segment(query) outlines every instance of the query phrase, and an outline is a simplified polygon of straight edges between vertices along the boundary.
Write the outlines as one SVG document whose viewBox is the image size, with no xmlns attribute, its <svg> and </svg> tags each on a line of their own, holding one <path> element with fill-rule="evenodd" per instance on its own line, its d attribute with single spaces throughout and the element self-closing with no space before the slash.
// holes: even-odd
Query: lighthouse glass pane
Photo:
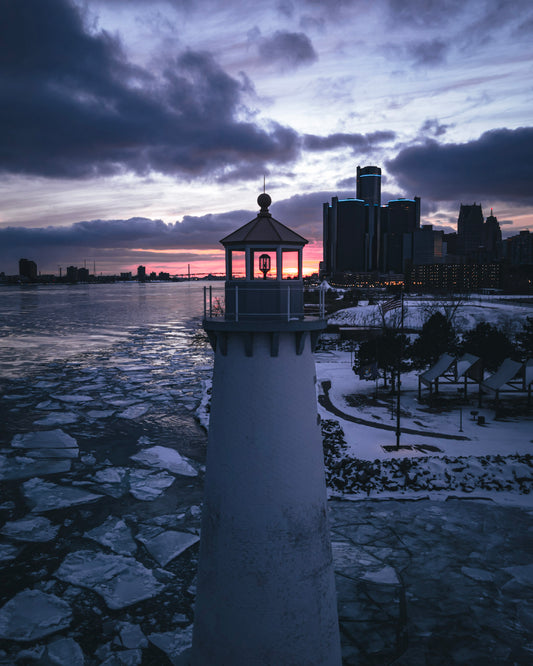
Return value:
<svg viewBox="0 0 533 666">
<path fill-rule="evenodd" d="M 245 279 L 246 277 L 245 252 L 246 251 L 234 250 L 231 253 L 231 279 Z"/>
<path fill-rule="evenodd" d="M 261 257 L 269 256 L 270 260 L 270 268 L 266 274 L 266 279 L 276 279 L 276 252 L 268 251 L 255 251 L 253 260 L 254 270 L 253 274 L 255 279 L 263 279 L 264 274 L 260 267 L 268 265 L 267 261 L 261 259 Z"/>
<path fill-rule="evenodd" d="M 298 251 L 283 251 L 283 268 L 282 279 L 298 279 Z"/>
</svg>

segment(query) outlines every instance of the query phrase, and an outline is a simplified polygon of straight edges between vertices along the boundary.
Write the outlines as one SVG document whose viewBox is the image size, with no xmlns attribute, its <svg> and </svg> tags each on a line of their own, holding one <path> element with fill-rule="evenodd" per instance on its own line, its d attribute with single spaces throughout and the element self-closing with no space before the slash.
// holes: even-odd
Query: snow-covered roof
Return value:
<svg viewBox="0 0 533 666">
<path fill-rule="evenodd" d="M 432 367 L 420 375 L 420 381 L 427 385 L 431 385 L 431 383 L 449 369 L 452 364 L 454 363 L 455 359 L 451 354 L 444 353 Z"/>
<path fill-rule="evenodd" d="M 495 392 L 499 390 L 507 383 L 513 380 L 521 369 L 523 364 L 508 358 L 504 360 L 496 372 L 485 380 L 482 385 L 482 387 L 492 392 Z"/>
</svg>

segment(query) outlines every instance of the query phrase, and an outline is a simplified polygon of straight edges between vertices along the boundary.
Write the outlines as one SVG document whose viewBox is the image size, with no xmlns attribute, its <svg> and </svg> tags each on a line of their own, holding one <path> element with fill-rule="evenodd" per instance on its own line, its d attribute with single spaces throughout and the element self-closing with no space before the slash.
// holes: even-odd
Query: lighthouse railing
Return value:
<svg viewBox="0 0 533 666">
<path fill-rule="evenodd" d="M 258 284 L 252 287 L 234 284 L 220 288 L 211 286 L 204 287 L 203 306 L 204 319 L 223 319 L 231 321 L 270 319 L 290 321 L 304 318 L 303 290 L 300 285 L 281 283 L 277 282 L 266 288 Z M 322 318 L 324 310 L 320 307 L 319 312 Z"/>
</svg>

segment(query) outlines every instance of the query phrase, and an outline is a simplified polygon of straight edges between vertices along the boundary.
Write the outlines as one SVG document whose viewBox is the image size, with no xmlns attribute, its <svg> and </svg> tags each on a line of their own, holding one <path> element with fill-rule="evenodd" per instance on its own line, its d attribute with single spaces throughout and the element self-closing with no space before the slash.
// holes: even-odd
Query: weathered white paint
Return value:
<svg viewBox="0 0 533 666">
<path fill-rule="evenodd" d="M 314 361 L 308 335 L 303 353 L 297 356 L 294 332 L 281 332 L 278 356 L 271 356 L 270 336 L 254 333 L 253 356 L 246 356 L 244 341 L 238 332 L 229 333 L 226 357 L 218 350 L 215 356 L 202 529 L 193 643 L 193 662 L 195 666 L 308 665 L 339 665 L 341 661 L 336 599 L 326 506 L 326 495 L 321 437 L 317 420 Z"/>
</svg>

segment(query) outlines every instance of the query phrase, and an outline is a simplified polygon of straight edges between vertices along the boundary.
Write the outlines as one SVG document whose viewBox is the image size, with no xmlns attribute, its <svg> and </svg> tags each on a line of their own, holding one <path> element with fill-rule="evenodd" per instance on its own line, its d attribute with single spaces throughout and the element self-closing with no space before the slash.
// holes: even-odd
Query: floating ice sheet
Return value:
<svg viewBox="0 0 533 666">
<path fill-rule="evenodd" d="M 31 458 L 18 456 L 14 457 L 8 457 L 0 454 L 0 480 L 10 480 L 21 479 L 52 474 L 68 472 L 71 466 L 70 460 L 63 459 L 59 460 L 48 459 L 42 460 L 35 460 Z"/>
<path fill-rule="evenodd" d="M 27 480 L 23 485 L 25 498 L 27 503 L 31 506 L 34 512 L 41 512 L 83 504 L 97 500 L 102 498 L 102 495 L 94 494 L 77 488 L 58 485 L 38 478 Z"/>
<path fill-rule="evenodd" d="M 192 636 L 193 626 L 191 625 L 184 629 L 179 629 L 173 632 L 159 633 L 149 634 L 148 639 L 152 643 L 166 653 L 172 664 L 179 666 L 187 664 L 186 657 L 192 645 Z"/>
<path fill-rule="evenodd" d="M 197 476 L 197 471 L 175 450 L 171 448 L 160 446 L 155 446 L 148 449 L 143 450 L 131 456 L 131 459 L 151 467 L 165 469 L 176 474 L 187 476 Z"/>
<path fill-rule="evenodd" d="M 133 405 L 118 414 L 119 417 L 127 419 L 135 419 L 140 417 L 147 413 L 150 409 L 150 405 L 144 404 L 139 404 L 137 405 Z"/>
<path fill-rule="evenodd" d="M 86 415 L 88 418 L 93 419 L 102 419 L 111 417 L 115 412 L 115 410 L 89 410 Z"/>
<path fill-rule="evenodd" d="M 19 520 L 6 522 L 0 530 L 0 533 L 13 539 L 21 541 L 36 542 L 46 542 L 50 541 L 56 537 L 59 530 L 59 526 L 54 524 L 47 518 L 40 516 L 31 516 Z"/>
<path fill-rule="evenodd" d="M 89 551 L 79 551 L 67 555 L 55 575 L 61 580 L 79 586 L 90 589 L 101 595 L 110 609 L 121 609 L 156 595 L 165 587 L 155 579 L 151 571 L 138 562 L 134 558 Z"/>
<path fill-rule="evenodd" d="M 20 548 L 10 544 L 0 544 L 0 562 L 8 562 L 14 560 L 17 556 L 20 550 Z"/>
<path fill-rule="evenodd" d="M 191 546 L 199 541 L 199 536 L 189 533 L 170 530 L 162 532 L 151 538 L 136 537 L 142 542 L 153 557 L 163 566 L 167 564 Z"/>
<path fill-rule="evenodd" d="M 119 625 L 120 629 L 119 634 L 122 645 L 126 648 L 131 649 L 147 647 L 148 642 L 140 626 L 128 622 L 124 622 Z"/>
<path fill-rule="evenodd" d="M 138 547 L 133 539 L 130 529 L 123 520 L 113 517 L 109 517 L 104 523 L 85 533 L 85 536 L 96 541 L 102 545 L 107 546 L 117 554 L 126 555 L 132 555 Z"/>
<path fill-rule="evenodd" d="M 64 638 L 63 637 L 52 641 L 47 647 L 47 655 L 51 664 L 56 664 L 59 666 L 84 666 L 85 660 L 83 652 L 80 646 L 71 638 Z"/>
<path fill-rule="evenodd" d="M 52 396 L 54 399 L 69 403 L 83 403 L 93 401 L 92 397 L 88 395 L 76 394 L 69 395 L 54 395 Z"/>
<path fill-rule="evenodd" d="M 73 423 L 77 421 L 78 417 L 75 413 L 71 412 L 52 412 L 46 416 L 41 418 L 34 421 L 34 424 L 39 425 L 51 426 L 58 425 L 65 425 Z"/>
<path fill-rule="evenodd" d="M 47 594 L 38 590 L 24 590 L 7 602 L 0 610 L 0 638 L 22 642 L 36 640 L 70 626 L 72 616 L 70 607 L 68 603 L 51 594 Z"/>
<path fill-rule="evenodd" d="M 147 501 L 153 500 L 160 496 L 174 481 L 176 478 L 164 471 L 158 472 L 153 472 L 149 470 L 140 469 L 138 470 L 130 470 L 130 475 L 129 479 L 130 485 L 130 493 L 137 499 Z"/>
<path fill-rule="evenodd" d="M 15 435 L 12 440 L 11 445 L 16 448 L 31 449 L 78 449 L 77 443 L 76 439 L 70 436 L 60 429 L 30 432 L 28 433 Z"/>
</svg>

